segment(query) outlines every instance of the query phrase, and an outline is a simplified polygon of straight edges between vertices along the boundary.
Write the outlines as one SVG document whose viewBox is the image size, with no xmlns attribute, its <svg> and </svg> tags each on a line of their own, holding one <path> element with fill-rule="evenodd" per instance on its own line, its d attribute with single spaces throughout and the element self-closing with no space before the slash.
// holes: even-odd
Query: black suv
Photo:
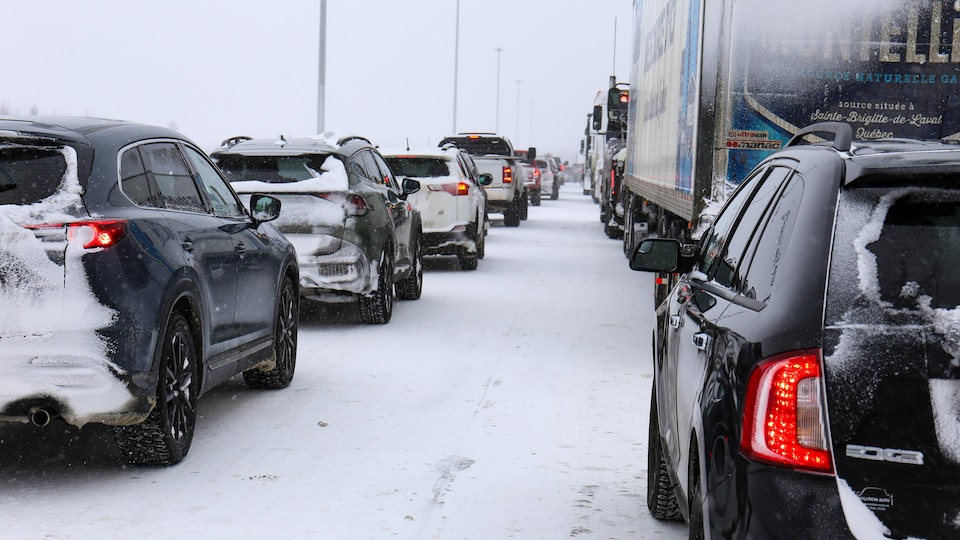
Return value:
<svg viewBox="0 0 960 540">
<path fill-rule="evenodd" d="M 631 258 L 632 269 L 683 274 L 659 308 L 653 346 L 654 376 L 649 425 L 648 508 L 659 519 L 687 519 L 693 538 L 960 538 L 960 271 L 960 146 L 950 142 L 894 140 L 852 143 L 852 130 L 848 124 L 824 123 L 802 130 L 789 144 L 760 164 L 733 194 L 689 256 L 674 239 L 643 240 Z M 832 138 L 832 142 L 803 144 L 812 134 Z"/>
<path fill-rule="evenodd" d="M 298 321 L 298 270 L 295 249 L 267 222 L 279 217 L 280 201 L 262 195 L 253 197 L 248 211 L 204 153 L 180 134 L 168 129 L 87 117 L 0 117 L 0 369 L 0 422 L 29 422 L 44 426 L 56 417 L 76 427 L 95 422 L 113 426 L 121 456 L 136 464 L 173 464 L 185 457 L 193 438 L 199 395 L 239 373 L 254 388 L 285 388 L 294 376 Z"/>
<path fill-rule="evenodd" d="M 400 183 L 381 155 L 366 138 L 356 136 L 339 136 L 330 132 L 311 137 L 291 139 L 252 139 L 248 137 L 236 137 L 226 140 L 211 155 L 241 197 L 267 192 L 282 201 L 285 211 L 275 225 L 295 245 L 299 257 L 301 296 L 321 302 L 357 302 L 362 322 L 370 324 L 387 324 L 392 318 L 395 291 L 400 300 L 418 300 L 422 292 L 423 266 L 422 223 L 420 213 L 407 199 L 421 187 L 418 181 L 406 178 Z"/>
</svg>

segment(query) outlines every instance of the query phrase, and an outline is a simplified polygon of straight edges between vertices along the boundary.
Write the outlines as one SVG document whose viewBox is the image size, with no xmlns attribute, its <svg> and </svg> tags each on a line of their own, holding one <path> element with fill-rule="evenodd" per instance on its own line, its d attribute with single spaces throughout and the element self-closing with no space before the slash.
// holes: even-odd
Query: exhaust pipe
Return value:
<svg viewBox="0 0 960 540">
<path fill-rule="evenodd" d="M 48 425 L 52 419 L 52 415 L 46 408 L 32 408 L 29 413 L 29 420 L 35 425 L 39 427 L 44 427 Z"/>
</svg>

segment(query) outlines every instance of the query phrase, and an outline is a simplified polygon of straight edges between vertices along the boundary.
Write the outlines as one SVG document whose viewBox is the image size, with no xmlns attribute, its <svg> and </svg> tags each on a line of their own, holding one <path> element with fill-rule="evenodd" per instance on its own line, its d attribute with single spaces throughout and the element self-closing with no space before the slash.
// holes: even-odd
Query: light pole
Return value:
<svg viewBox="0 0 960 540">
<path fill-rule="evenodd" d="M 521 80 L 517 78 L 516 82 L 517 86 L 517 95 L 516 118 L 516 143 L 519 144 L 520 134 L 519 130 L 520 122 L 520 90 Z"/>
<path fill-rule="evenodd" d="M 457 102 L 458 80 L 459 39 L 460 1 L 457 0 L 456 5 L 456 21 L 455 44 L 454 80 L 453 97 L 453 112 L 452 125 L 453 127 L 452 134 L 457 134 Z"/>
<path fill-rule="evenodd" d="M 495 133 L 499 133 L 499 126 L 500 104 L 500 65 L 501 53 L 503 52 L 503 48 L 499 47 L 494 50 L 497 54 L 497 67 L 496 110 L 495 129 Z"/>
<path fill-rule="evenodd" d="M 317 134 L 324 132 L 325 118 L 325 79 L 326 25 L 326 0 L 321 0 L 320 4 L 319 55 L 318 78 L 318 95 L 317 118 Z"/>
</svg>

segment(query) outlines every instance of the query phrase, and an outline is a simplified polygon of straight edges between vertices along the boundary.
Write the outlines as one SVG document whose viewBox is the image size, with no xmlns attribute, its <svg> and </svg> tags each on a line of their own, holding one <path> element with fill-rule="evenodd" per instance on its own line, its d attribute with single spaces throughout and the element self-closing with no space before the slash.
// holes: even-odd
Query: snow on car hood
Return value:
<svg viewBox="0 0 960 540">
<path fill-rule="evenodd" d="M 38 350 L 49 351 L 64 349 L 72 351 L 72 355 L 102 359 L 106 358 L 106 345 L 95 331 L 110 324 L 115 316 L 114 311 L 99 303 L 89 285 L 81 259 L 83 252 L 81 246 L 68 243 L 57 247 L 65 250 L 64 267 L 49 259 L 44 243 L 23 225 L 52 224 L 76 221 L 67 210 L 81 205 L 76 153 L 73 148 L 65 147 L 60 150 L 66 160 L 67 168 L 57 193 L 35 204 L 22 206 L 0 205 L 0 275 L 4 280 L 4 286 L 0 288 L 0 338 L 30 338 L 36 342 Z M 24 341 L 17 339 L 0 339 L 0 357 L 23 352 Z"/>
<path fill-rule="evenodd" d="M 288 193 L 345 191 L 349 189 L 349 181 L 347 173 L 342 161 L 336 157 L 328 156 L 324 161 L 320 172 L 311 170 L 314 176 L 310 179 L 294 182 L 273 183 L 251 180 L 232 182 L 231 185 L 236 192 L 241 193 Z"/>
</svg>

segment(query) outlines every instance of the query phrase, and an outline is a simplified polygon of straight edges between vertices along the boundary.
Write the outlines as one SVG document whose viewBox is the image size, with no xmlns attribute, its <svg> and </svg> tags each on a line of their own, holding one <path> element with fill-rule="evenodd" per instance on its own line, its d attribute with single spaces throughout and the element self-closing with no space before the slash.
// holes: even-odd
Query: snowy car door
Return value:
<svg viewBox="0 0 960 540">
<path fill-rule="evenodd" d="M 237 333 L 233 327 L 236 301 L 237 258 L 231 238 L 222 228 L 222 221 L 208 212 L 193 176 L 175 142 L 166 141 L 143 144 L 124 150 L 121 157 L 121 177 L 127 186 L 138 178 L 146 179 L 151 197 L 134 201 L 141 206 L 156 208 L 177 236 L 171 240 L 179 245 L 186 266 L 192 269 L 194 279 L 201 285 L 203 298 L 213 304 L 204 306 L 204 315 L 209 319 L 207 351 L 212 368 L 232 366 L 237 357 L 227 354 L 238 344 Z"/>
<path fill-rule="evenodd" d="M 388 205 L 395 229 L 398 252 L 397 264 L 409 264 L 413 257 L 411 252 L 413 212 L 411 205 L 402 196 L 402 191 L 390 168 L 380 155 L 374 152 L 368 152 L 367 155 L 373 160 L 380 175 L 382 185 L 387 188 Z"/>
<path fill-rule="evenodd" d="M 244 346 L 264 347 L 269 345 L 269 340 L 272 334 L 274 310 L 265 308 L 276 296 L 277 282 L 282 258 L 275 253 L 270 238 L 252 226 L 251 219 L 243 209 L 241 203 L 228 186 L 226 182 L 200 151 L 185 146 L 186 153 L 194 168 L 214 213 L 221 221 L 223 231 L 230 235 L 238 266 L 236 293 L 236 309 L 233 322 L 236 333 Z"/>
</svg>

